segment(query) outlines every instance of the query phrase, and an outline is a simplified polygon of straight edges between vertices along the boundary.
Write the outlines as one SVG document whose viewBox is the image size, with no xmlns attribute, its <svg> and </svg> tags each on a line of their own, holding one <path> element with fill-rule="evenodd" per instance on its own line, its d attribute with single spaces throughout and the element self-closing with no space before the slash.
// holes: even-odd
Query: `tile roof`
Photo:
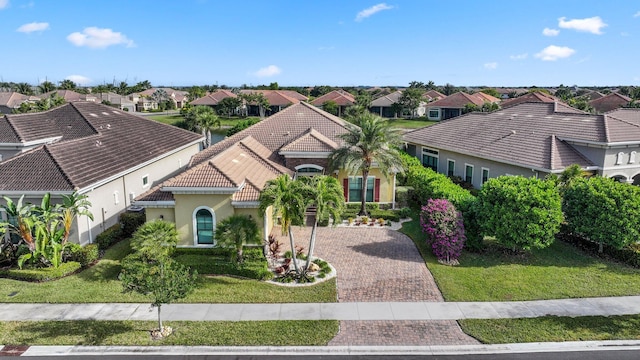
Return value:
<svg viewBox="0 0 640 360">
<path fill-rule="evenodd" d="M 16 108 L 20 106 L 20 104 L 30 99 L 30 97 L 16 92 L 0 92 L 0 106 L 5 106 L 11 108 Z"/>
<path fill-rule="evenodd" d="M 0 163 L 0 190 L 23 191 L 40 190 L 37 186 L 51 177 L 60 177 L 56 172 L 61 172 L 68 181 L 65 186 L 66 190 L 80 189 L 162 156 L 169 152 L 202 140 L 201 135 L 124 112 L 105 105 L 79 101 L 67 104 L 45 112 L 4 116 L 4 120 L 11 124 L 20 141 L 35 140 L 53 136 L 61 136 L 60 140 L 12 157 Z M 20 164 L 41 164 L 46 171 L 40 171 L 24 177 L 25 170 Z M 55 172 L 52 163 L 58 168 Z M 46 160 L 45 151 L 50 160 Z"/>
<path fill-rule="evenodd" d="M 190 162 L 190 166 L 203 162 L 245 137 L 250 136 L 271 152 L 269 159 L 276 162 L 283 163 L 278 153 L 283 146 L 306 134 L 311 128 L 338 144 L 342 143 L 338 136 L 347 132 L 345 121 L 305 102 L 300 102 L 289 107 L 232 136 L 221 141 L 193 156 Z"/>
<path fill-rule="evenodd" d="M 338 144 L 334 141 L 328 138 L 314 129 L 310 129 L 307 133 L 294 140 L 281 148 L 279 153 L 290 152 L 330 152 L 339 148 Z"/>
<path fill-rule="evenodd" d="M 223 99 L 228 97 L 232 97 L 234 98 L 238 96 L 231 91 L 225 90 L 219 90 L 215 92 L 208 94 L 200 98 L 196 99 L 191 102 L 191 105 L 198 106 L 196 105 L 216 106 Z"/>
<path fill-rule="evenodd" d="M 613 110 L 620 107 L 627 105 L 632 99 L 624 95 L 617 93 L 611 93 L 602 97 L 589 101 L 589 104 L 599 113 L 605 113 Z"/>
<path fill-rule="evenodd" d="M 406 133 L 403 138 L 409 142 L 507 163 L 518 164 L 525 167 L 553 170 L 561 169 L 572 162 L 584 166 L 594 165 L 562 139 L 572 139 L 602 143 L 607 141 L 604 116 L 565 112 L 557 111 L 556 103 L 523 103 L 490 113 L 471 113 L 444 121 L 431 126 Z M 636 137 L 640 142 L 640 130 Z"/>
<path fill-rule="evenodd" d="M 441 99 L 427 104 L 427 107 L 454 108 L 464 108 L 467 104 L 471 103 L 476 105 L 481 106 L 486 102 L 497 102 L 500 100 L 487 94 L 479 95 L 480 93 L 469 94 L 462 92 L 458 92 Z"/>
<path fill-rule="evenodd" d="M 553 96 L 542 92 L 537 91 L 535 92 L 527 93 L 523 95 L 513 98 L 502 101 L 501 105 L 503 108 L 515 105 L 526 102 L 540 102 L 551 103 L 555 102 L 559 100 Z"/>
<path fill-rule="evenodd" d="M 445 95 L 435 90 L 428 90 L 422 95 L 425 97 L 426 97 L 432 101 L 438 100 L 443 98 L 446 97 Z"/>
<path fill-rule="evenodd" d="M 245 94 L 258 93 L 262 93 L 269 102 L 270 106 L 288 106 L 297 103 L 301 101 L 306 101 L 307 97 L 294 91 L 288 90 L 241 90 L 240 93 Z"/>
<path fill-rule="evenodd" d="M 343 90 L 334 90 L 330 92 L 317 98 L 311 102 L 315 106 L 321 106 L 328 101 L 334 101 L 337 105 L 342 106 L 347 106 L 354 105 L 356 101 L 353 95 Z"/>
<path fill-rule="evenodd" d="M 395 103 L 397 103 L 402 95 L 402 91 L 399 91 L 399 90 L 389 94 L 381 96 L 371 101 L 371 102 L 370 106 L 374 107 L 389 107 L 393 105 Z"/>
<path fill-rule="evenodd" d="M 67 102 L 76 101 L 81 101 L 86 99 L 85 95 L 71 90 L 54 90 L 40 95 L 39 98 L 41 99 L 45 99 L 51 97 L 54 93 L 58 96 L 62 98 Z"/>
<path fill-rule="evenodd" d="M 636 142 L 640 140 L 640 109 L 634 108 L 619 108 L 605 114 L 605 120 L 608 132 L 608 142 Z"/>
</svg>

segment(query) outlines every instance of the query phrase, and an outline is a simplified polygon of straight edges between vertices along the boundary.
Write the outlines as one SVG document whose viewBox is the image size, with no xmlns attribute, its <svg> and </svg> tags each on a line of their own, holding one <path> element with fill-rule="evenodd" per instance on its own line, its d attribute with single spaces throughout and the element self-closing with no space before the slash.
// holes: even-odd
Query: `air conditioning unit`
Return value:
<svg viewBox="0 0 640 360">
<path fill-rule="evenodd" d="M 132 213 L 141 213 L 145 211 L 144 207 L 140 206 L 132 205 L 128 207 L 127 207 L 126 211 Z"/>
</svg>

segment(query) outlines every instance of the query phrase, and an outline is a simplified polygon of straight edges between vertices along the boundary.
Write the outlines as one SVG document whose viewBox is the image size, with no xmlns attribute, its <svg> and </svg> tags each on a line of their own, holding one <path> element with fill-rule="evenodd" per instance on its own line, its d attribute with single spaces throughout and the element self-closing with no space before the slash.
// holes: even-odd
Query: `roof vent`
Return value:
<svg viewBox="0 0 640 360">
<path fill-rule="evenodd" d="M 102 112 L 103 115 L 107 115 L 108 117 L 109 113 L 105 112 Z"/>
<path fill-rule="evenodd" d="M 111 125 L 110 124 L 106 124 L 106 128 L 109 129 L 111 128 Z"/>
<path fill-rule="evenodd" d="M 102 142 L 100 140 L 96 140 L 96 146 L 98 147 L 102 145 Z"/>
<path fill-rule="evenodd" d="M 515 134 L 514 135 L 517 133 L 516 130 L 511 130 L 511 134 Z"/>
<path fill-rule="evenodd" d="M 92 113 L 88 114 L 93 117 L 98 117 L 96 114 Z"/>
</svg>

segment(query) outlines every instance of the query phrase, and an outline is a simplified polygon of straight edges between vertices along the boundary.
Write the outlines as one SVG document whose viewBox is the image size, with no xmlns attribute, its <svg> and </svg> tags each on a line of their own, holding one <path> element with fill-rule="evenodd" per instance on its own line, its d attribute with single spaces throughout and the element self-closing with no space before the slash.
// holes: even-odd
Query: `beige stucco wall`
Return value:
<svg viewBox="0 0 640 360">
<path fill-rule="evenodd" d="M 388 177 L 386 177 L 381 173 L 379 169 L 375 168 L 370 170 L 369 176 L 373 176 L 380 179 L 380 199 L 379 203 L 393 203 L 394 181 L 394 175 L 390 173 Z M 338 180 L 341 186 L 343 186 L 343 180 L 350 176 L 362 176 L 360 172 L 356 174 L 350 174 L 344 170 L 340 170 L 338 174 Z"/>
<path fill-rule="evenodd" d="M 145 210 L 146 218 L 146 222 L 159 219 L 163 219 L 164 221 L 173 222 L 175 223 L 175 210 L 173 207 L 153 208 L 147 207 Z"/>
<path fill-rule="evenodd" d="M 195 246 L 193 227 L 194 212 L 197 208 L 206 207 L 213 211 L 215 224 L 219 223 L 221 220 L 234 214 L 234 209 L 231 204 L 231 194 L 174 194 L 175 204 L 175 221 L 180 240 L 178 245 L 183 246 Z"/>
</svg>

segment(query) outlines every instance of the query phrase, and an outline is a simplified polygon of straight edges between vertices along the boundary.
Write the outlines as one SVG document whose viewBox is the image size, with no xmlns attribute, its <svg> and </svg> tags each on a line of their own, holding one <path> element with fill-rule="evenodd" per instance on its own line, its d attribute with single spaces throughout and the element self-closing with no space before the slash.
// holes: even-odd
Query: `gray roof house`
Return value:
<svg viewBox="0 0 640 360">
<path fill-rule="evenodd" d="M 424 165 L 449 176 L 458 176 L 478 189 L 487 179 L 504 175 L 515 175 L 543 177 L 551 173 L 559 173 L 572 164 L 578 164 L 585 170 L 604 176 L 613 177 L 629 183 L 640 184 L 640 158 L 636 155 L 640 150 L 640 109 L 620 109 L 601 115 L 581 113 L 560 102 L 520 103 L 491 113 L 471 113 L 406 133 L 404 137 L 409 153 L 419 158 Z"/>
<path fill-rule="evenodd" d="M 0 118 L 0 153 L 4 159 L 0 163 L 0 195 L 16 199 L 23 194 L 28 202 L 39 203 L 44 193 L 51 193 L 53 201 L 59 201 L 61 196 L 75 191 L 88 196 L 95 221 L 85 218 L 77 220 L 71 239 L 82 244 L 92 242 L 97 234 L 117 222 L 118 215 L 130 206 L 133 199 L 156 184 L 184 169 L 192 156 L 198 152 L 203 139 L 201 135 L 140 117 L 108 106 L 89 102 L 76 101 L 44 112 L 23 114 L 7 115 Z M 0 218 L 7 217 L 0 212 Z"/>
</svg>

